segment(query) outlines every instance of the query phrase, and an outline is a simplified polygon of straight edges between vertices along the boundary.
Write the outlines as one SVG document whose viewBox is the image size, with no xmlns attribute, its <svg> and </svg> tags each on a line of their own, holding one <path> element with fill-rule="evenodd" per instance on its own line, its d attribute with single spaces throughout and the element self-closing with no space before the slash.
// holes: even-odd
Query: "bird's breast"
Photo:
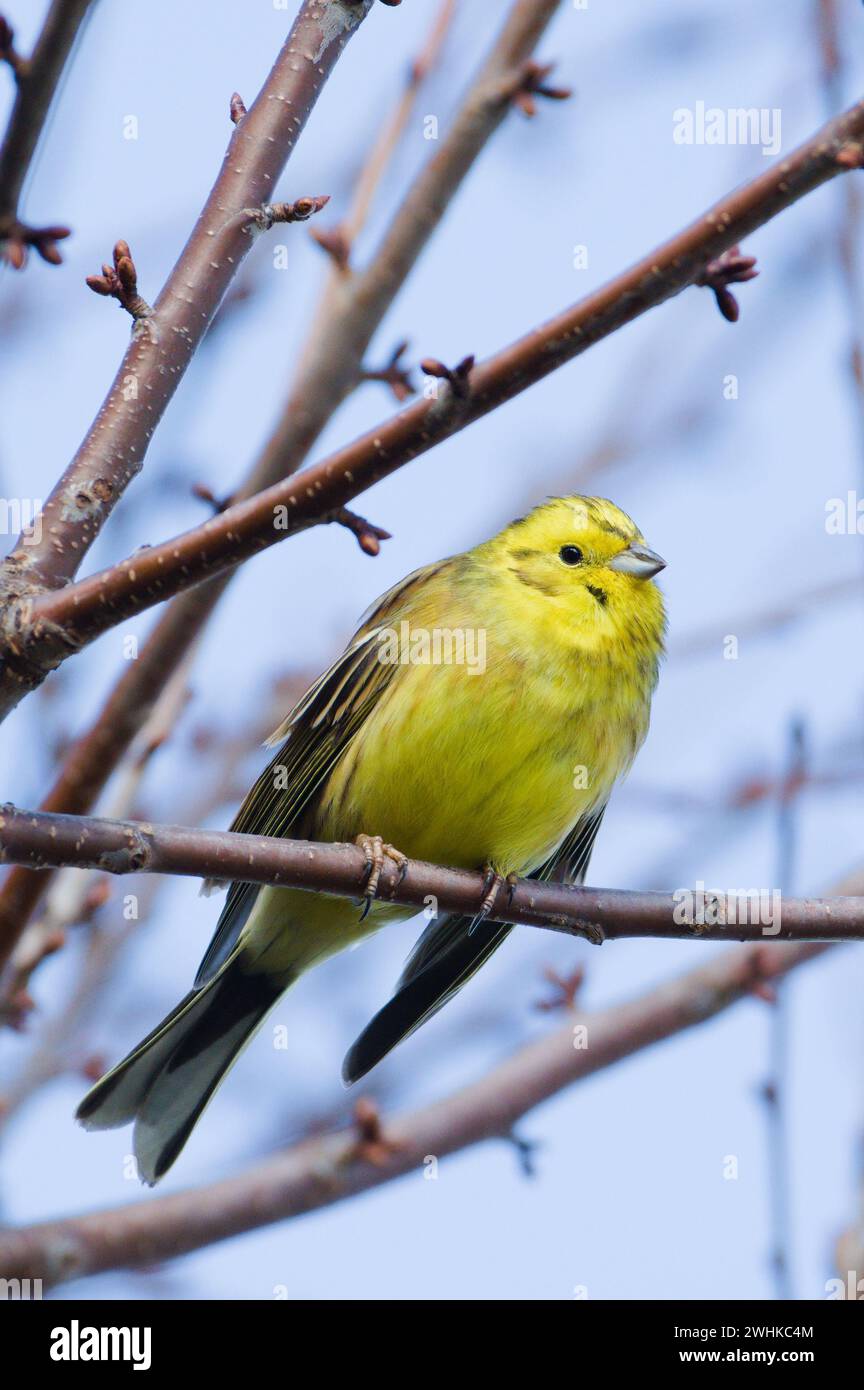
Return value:
<svg viewBox="0 0 864 1390">
<path fill-rule="evenodd" d="M 606 800 L 617 777 L 629 766 L 647 727 L 647 702 L 630 690 L 593 692 L 590 682 L 567 682 L 566 673 L 530 673 L 516 661 L 494 665 L 474 675 L 455 665 L 416 665 L 401 669 L 330 776 L 319 802 L 315 833 L 326 839 L 348 840 L 360 833 L 379 834 L 410 857 L 463 868 L 491 863 L 502 872 L 527 873 L 545 860 L 580 816 Z"/>
</svg>

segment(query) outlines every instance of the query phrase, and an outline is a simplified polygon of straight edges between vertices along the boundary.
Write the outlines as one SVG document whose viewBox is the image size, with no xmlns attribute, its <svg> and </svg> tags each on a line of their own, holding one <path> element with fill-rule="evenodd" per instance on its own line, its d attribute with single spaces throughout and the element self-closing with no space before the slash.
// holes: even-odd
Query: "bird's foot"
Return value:
<svg viewBox="0 0 864 1390">
<path fill-rule="evenodd" d="M 485 867 L 485 874 L 483 888 L 484 895 L 479 909 L 472 921 L 469 928 L 469 935 L 473 934 L 482 923 L 488 919 L 495 905 L 500 890 L 506 882 L 508 886 L 508 904 L 512 901 L 513 893 L 518 880 L 515 875 L 508 875 L 506 879 L 488 863 Z"/>
<path fill-rule="evenodd" d="M 364 921 L 377 894 L 381 871 L 387 857 L 399 867 L 398 883 L 401 883 L 407 871 L 408 859 L 403 853 L 390 844 L 383 841 L 382 837 L 359 834 L 353 842 L 364 851 L 367 872 L 364 887 L 364 905 L 360 920 Z"/>
</svg>

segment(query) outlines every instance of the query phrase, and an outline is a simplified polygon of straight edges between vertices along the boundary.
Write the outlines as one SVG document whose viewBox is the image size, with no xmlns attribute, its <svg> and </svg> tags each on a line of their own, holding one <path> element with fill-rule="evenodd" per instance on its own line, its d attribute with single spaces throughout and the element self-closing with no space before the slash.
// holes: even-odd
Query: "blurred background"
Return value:
<svg viewBox="0 0 864 1390">
<path fill-rule="evenodd" d="M 342 528 L 322 527 L 274 547 L 241 569 L 183 675 L 166 729 L 112 781 L 100 810 L 224 828 L 265 759 L 259 743 L 344 642 L 367 604 L 409 570 L 478 542 L 550 492 L 599 492 L 625 508 L 668 563 L 669 649 L 646 746 L 607 814 L 588 878 L 613 887 L 779 887 L 798 894 L 827 892 L 864 858 L 862 537 L 825 528 L 830 499 L 864 496 L 864 409 L 853 371 L 860 331 L 858 174 L 811 194 L 747 241 L 761 278 L 740 288 L 741 322 L 724 322 L 707 290 L 690 289 L 362 496 L 357 508 L 394 535 L 371 560 Z M 526 1119 L 519 1135 L 533 1146 L 530 1177 L 515 1144 L 492 1142 L 444 1161 L 434 1183 L 417 1174 L 340 1205 L 139 1273 L 114 1273 L 60 1288 L 54 1296 L 204 1298 L 573 1299 L 825 1297 L 840 1234 L 861 1220 L 864 1119 L 864 953 L 837 947 L 788 978 L 778 1007 L 757 998 L 562 1093 Z M 514 110 L 484 152 L 374 341 L 373 366 L 407 337 L 406 361 L 488 354 L 611 277 L 769 163 L 759 145 L 678 145 L 673 113 L 698 105 L 779 110 L 784 154 L 861 92 L 864 14 L 855 0 L 600 5 L 563 3 L 537 53 L 575 97 L 541 104 L 533 121 Z M 0 496 L 44 498 L 90 425 L 128 339 L 127 316 L 85 288 L 119 236 L 131 242 L 143 295 L 154 298 L 184 242 L 224 155 L 232 90 L 252 102 L 296 8 L 228 0 L 101 0 L 86 29 L 53 114 L 23 208 L 30 222 L 67 222 L 74 230 L 59 270 L 32 258 L 25 272 L 0 274 Z M 0 1222 L 15 1224 L 151 1197 L 129 1172 L 129 1131 L 87 1136 L 72 1120 L 89 1074 L 118 1059 L 186 990 L 219 912 L 192 880 L 91 881 L 68 945 L 33 975 L 34 1010 L 0 1038 Z M 87 568 L 93 569 L 205 519 L 195 483 L 221 496 L 236 485 L 271 431 L 329 267 L 304 227 L 260 238 Z M 390 993 L 418 923 L 396 926 L 310 975 L 283 1002 L 229 1077 L 161 1192 L 209 1182 L 304 1134 L 345 1124 L 355 1101 L 338 1079 L 344 1049 Z M 586 969 L 579 1004 L 592 1009 L 634 996 L 728 948 L 695 942 L 587 944 L 522 927 L 463 994 L 362 1084 L 386 1111 L 443 1097 L 561 1019 L 536 1007 L 551 992 L 542 972 Z M 278 191 L 282 197 L 331 193 L 319 229 L 338 222 L 374 135 L 396 102 L 436 11 L 431 1 L 373 10 L 329 81 Z M 116 629 L 64 668 L 0 728 L 0 798 L 32 807 L 124 666 L 123 641 L 151 626 L 154 613 Z M 357 245 L 357 261 L 371 253 L 410 179 L 430 154 L 426 117 L 446 123 L 493 38 L 501 6 L 458 0 L 441 55 L 423 87 Z M 315 459 L 389 415 L 396 406 L 382 384 L 365 383 L 348 399 L 314 448 Z M 784 822 L 779 803 L 795 727 L 803 738 L 804 777 Z M 8 2 L 7 11 L 27 52 L 43 6 Z M 50 900 L 61 919 L 82 888 L 67 872 Z M 823 38 L 829 15 L 837 18 L 839 68 Z M 788 1259 L 785 1281 L 771 1264 L 778 1239 Z M 124 920 L 128 892 L 139 895 L 139 920 Z"/>
</svg>

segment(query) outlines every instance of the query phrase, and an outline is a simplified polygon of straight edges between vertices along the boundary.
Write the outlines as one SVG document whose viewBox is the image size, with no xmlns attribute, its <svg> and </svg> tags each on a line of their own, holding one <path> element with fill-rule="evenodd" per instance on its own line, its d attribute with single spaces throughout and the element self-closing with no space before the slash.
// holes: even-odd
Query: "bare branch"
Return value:
<svg viewBox="0 0 864 1390">
<path fill-rule="evenodd" d="M 377 321 L 369 320 L 367 342 L 397 293 L 464 176 L 473 150 L 475 158 L 498 123 L 502 103 L 492 96 L 502 75 L 517 73 L 557 7 L 554 0 L 516 0 L 496 47 L 468 95 L 441 150 L 393 223 L 379 255 L 363 278 L 367 287 L 374 272 L 379 282 L 375 297 Z M 231 575 L 230 571 L 177 597 L 154 628 L 138 660 L 123 676 L 90 731 L 80 739 L 41 809 L 82 814 L 89 810 L 131 737 L 145 720 L 160 679 L 167 680 L 183 652 L 185 642 L 191 642 L 206 624 Z M 413 64 L 408 85 L 361 175 L 345 225 L 354 236 L 365 216 L 374 191 L 413 106 L 419 84 L 437 59 L 453 10 L 452 0 L 444 0 L 422 51 Z M 50 871 L 37 874 L 15 867 L 0 889 L 0 940 L 14 929 L 20 933 L 51 878 Z M 280 428 L 236 497 L 248 496 L 276 481 L 291 465 L 280 442 Z M 361 380 L 384 380 L 400 399 L 413 393 L 413 382 L 400 364 L 403 348 L 397 348 L 386 367 L 377 371 L 362 366 L 363 341 L 357 340 L 356 358 Z M 307 400 L 318 399 L 317 391 L 329 392 L 331 414 L 341 398 L 331 354 L 319 355 L 319 383 Z M 365 553 L 374 555 L 386 533 L 371 525 L 359 532 L 351 525 Z M 346 352 L 352 332 L 350 316 L 331 320 L 330 330 Z M 237 93 L 232 97 L 231 116 L 237 124 L 247 109 Z M 352 514 L 341 508 L 334 515 L 341 522 Z M 309 391 L 311 378 L 306 374 L 304 390 Z"/>
<path fill-rule="evenodd" d="M 162 873 L 293 887 L 348 897 L 361 896 L 368 879 L 368 858 L 356 844 L 326 844 L 137 822 L 22 811 L 10 805 L 0 808 L 0 862 L 26 864 L 30 867 L 71 866 L 118 874 Z M 707 890 L 665 893 L 586 888 L 516 879 L 498 885 L 488 917 L 498 921 L 544 928 L 584 938 L 593 943 L 628 938 L 697 939 L 709 941 L 841 941 L 864 940 L 864 897 L 790 899 L 763 889 L 760 896 Z M 475 915 L 489 888 L 485 874 L 411 861 L 400 867 L 387 860 L 381 869 L 377 893 L 380 900 L 422 909 L 434 898 L 438 911 Z"/>
<path fill-rule="evenodd" d="M 202 525 L 58 592 L 8 605 L 5 615 L 7 670 L 4 683 L 7 709 L 35 679 L 34 665 L 56 666 L 70 652 L 129 616 L 245 559 L 285 537 L 328 518 L 359 493 L 447 437 L 490 412 L 626 324 L 695 283 L 711 261 L 799 199 L 845 170 L 837 155 L 864 141 L 864 102 L 821 128 L 810 140 L 754 180 L 736 190 L 655 251 L 597 291 L 472 369 L 468 397 L 421 401 L 304 472 L 231 507 Z"/>
<path fill-rule="evenodd" d="M 842 281 L 843 301 L 848 320 L 848 376 L 858 438 L 860 471 L 864 477 L 864 335 L 861 330 L 864 319 L 864 261 L 861 232 L 864 221 L 864 199 L 859 179 L 843 181 L 835 223 L 830 232 Z M 821 59 L 821 78 L 827 111 L 834 110 L 842 104 L 847 65 L 846 45 L 841 38 L 841 7 L 837 0 L 816 0 Z"/>
<path fill-rule="evenodd" d="M 0 1232 L 0 1271 L 5 1278 L 38 1278 L 53 1285 L 110 1269 L 148 1266 L 236 1235 L 329 1206 L 408 1174 L 421 1175 L 428 1160 L 439 1161 L 474 1144 L 511 1137 L 522 1117 L 550 1097 L 641 1050 L 705 1022 L 750 995 L 760 985 L 781 978 L 828 948 L 813 943 L 788 946 L 758 946 L 722 953 L 707 964 L 630 1001 L 578 1018 L 587 1045 L 574 1047 L 574 1021 L 523 1048 L 479 1080 L 420 1110 L 382 1120 L 376 1111 L 363 1110 L 354 1127 L 336 1134 L 308 1139 L 226 1181 L 112 1209 Z"/>
<path fill-rule="evenodd" d="M 80 449 L 43 507 L 41 541 L 23 537 L 5 564 L 20 589 L 61 585 L 74 575 L 120 496 L 141 468 L 151 436 L 260 227 L 259 212 L 270 203 L 274 188 L 323 86 L 346 43 L 371 6 L 372 0 L 350 5 L 344 0 L 305 0 L 283 48 L 255 103 L 234 130 L 222 167 L 187 244 L 154 305 L 149 334 L 134 334 L 106 399 Z"/>
<path fill-rule="evenodd" d="M 203 628 L 224 587 L 225 579 L 220 579 L 194 589 L 166 608 L 155 628 L 108 695 L 92 723 L 73 744 L 56 779 L 40 806 L 41 811 L 83 814 L 92 808 L 126 749 L 148 719 L 158 696 Z M 35 872 L 17 865 L 10 870 L 0 891 L 0 958 L 5 955 L 6 945 L 20 935 L 51 882 L 51 871 Z"/>
<path fill-rule="evenodd" d="M 41 915 L 21 932 L 10 962 L 0 1001 L 0 1022 L 9 1021 L 14 1026 L 25 1017 L 32 1003 L 29 993 L 31 978 L 45 957 L 64 945 L 68 926 L 89 921 L 96 909 L 102 905 L 107 880 L 100 875 L 75 873 L 70 870 L 56 882 Z M 170 736 L 189 698 L 188 671 L 194 652 L 194 643 L 164 686 L 136 742 L 132 742 L 118 770 L 117 782 L 104 813 L 113 818 L 134 814 L 136 795 L 149 763 Z M 52 875 L 40 875 L 21 870 L 25 878 L 47 889 Z M 10 879 L 19 871 L 13 870 Z"/>
<path fill-rule="evenodd" d="M 60 78 L 92 0 L 53 0 L 31 56 L 26 60 L 15 50 L 13 30 L 5 19 L 0 18 L 0 58 L 12 66 L 17 86 L 17 95 L 0 151 L 0 245 L 7 260 L 16 269 L 25 264 L 27 247 L 32 246 L 47 263 L 60 264 L 61 258 L 55 242 L 70 235 L 69 229 L 61 226 L 29 227 L 20 218 L 19 207 L 24 184 Z"/>
<path fill-rule="evenodd" d="M 362 168 L 354 189 L 349 210 L 339 227 L 314 238 L 327 250 L 330 238 L 338 238 L 344 247 L 345 265 L 352 244 L 365 223 L 376 192 L 414 109 L 420 88 L 438 60 L 455 11 L 455 0 L 442 0 L 421 50 L 410 66 L 407 80 L 394 109 L 384 124 Z"/>
<path fill-rule="evenodd" d="M 341 227 L 313 233 L 335 265 L 313 320 L 312 331 L 280 417 L 253 473 L 256 491 L 297 470 L 336 409 L 365 377 L 363 362 L 375 333 L 447 211 L 472 166 L 511 109 L 514 97 L 526 83 L 531 53 L 559 7 L 560 0 L 515 0 L 493 47 L 465 95 L 451 125 L 403 198 L 367 267 L 348 270 L 351 245 L 366 211 L 386 153 L 392 148 L 393 130 L 386 131 L 372 171 L 362 179 L 351 210 Z M 333 342 L 341 344 L 338 354 L 333 352 Z"/>
</svg>

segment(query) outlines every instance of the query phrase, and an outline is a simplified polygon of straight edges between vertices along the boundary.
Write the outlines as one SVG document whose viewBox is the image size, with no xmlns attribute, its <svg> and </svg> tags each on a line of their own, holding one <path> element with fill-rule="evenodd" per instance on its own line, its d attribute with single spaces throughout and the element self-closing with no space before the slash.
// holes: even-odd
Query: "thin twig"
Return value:
<svg viewBox="0 0 864 1390">
<path fill-rule="evenodd" d="M 771 1062 L 770 1075 L 762 1090 L 768 1121 L 769 1156 L 768 1166 L 772 1237 L 771 1264 L 777 1300 L 785 1303 L 794 1299 L 790 1253 L 793 1249 L 789 1122 L 788 1108 L 791 1089 L 789 996 L 782 981 L 773 988 L 770 1036 Z M 783 894 L 793 893 L 797 852 L 797 822 L 798 800 L 807 775 L 805 736 L 803 724 L 795 718 L 789 728 L 787 760 L 779 796 L 777 825 L 778 847 L 777 881 Z"/>
<path fill-rule="evenodd" d="M 864 318 L 864 260 L 861 249 L 861 231 L 864 220 L 864 202 L 859 180 L 844 180 L 838 193 L 838 214 L 832 236 L 836 258 L 842 282 L 844 306 L 848 316 L 848 376 L 859 444 L 859 470 L 864 479 L 864 338 L 861 331 Z M 837 0 L 817 0 L 817 23 L 820 39 L 821 77 L 826 109 L 834 109 L 843 99 L 845 68 Z M 860 13 L 852 22 L 860 26 Z"/>
<path fill-rule="evenodd" d="M 455 0 L 441 0 L 440 6 L 433 18 L 432 24 L 419 53 L 409 67 L 408 76 L 395 107 L 385 122 L 356 181 L 348 211 L 338 228 L 349 250 L 367 220 L 376 193 L 414 110 L 420 88 L 439 60 L 455 11 Z"/>
<path fill-rule="evenodd" d="M 0 240 L 6 259 L 17 269 L 25 263 L 27 247 L 32 246 L 46 262 L 57 265 L 61 259 L 56 243 L 70 234 L 69 229 L 61 226 L 33 227 L 23 222 L 19 211 L 22 191 L 61 76 L 92 0 L 53 0 L 32 53 L 27 60 L 16 53 L 11 29 L 5 20 L 0 20 L 5 51 L 2 55 L 13 66 L 17 87 L 16 98 L 0 151 Z"/>
</svg>

